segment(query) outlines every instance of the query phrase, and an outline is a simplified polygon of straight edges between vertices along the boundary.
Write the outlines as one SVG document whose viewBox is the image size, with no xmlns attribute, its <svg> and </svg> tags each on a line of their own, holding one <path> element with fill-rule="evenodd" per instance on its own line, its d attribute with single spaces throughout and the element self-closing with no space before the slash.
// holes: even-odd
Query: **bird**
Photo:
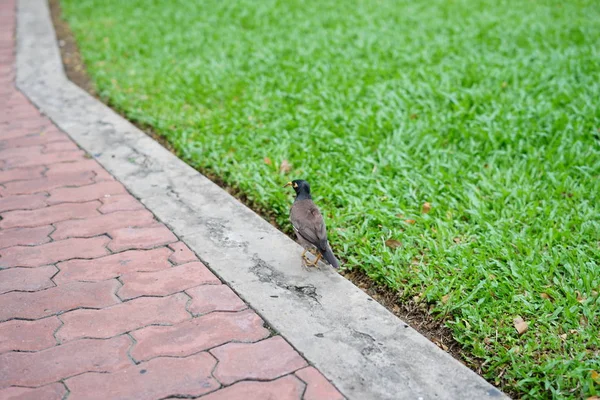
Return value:
<svg viewBox="0 0 600 400">
<path fill-rule="evenodd" d="M 304 180 L 294 180 L 285 184 L 284 188 L 290 186 L 296 191 L 296 197 L 290 211 L 290 220 L 297 237 L 298 243 L 305 248 L 302 257 L 305 261 L 307 266 L 314 266 L 318 268 L 317 264 L 322 257 L 331 265 L 338 270 L 339 264 L 328 242 L 326 226 L 322 215 L 319 209 L 312 200 L 309 183 Z M 306 256 L 306 252 L 316 248 L 317 252 L 315 261 L 310 263 Z"/>
</svg>

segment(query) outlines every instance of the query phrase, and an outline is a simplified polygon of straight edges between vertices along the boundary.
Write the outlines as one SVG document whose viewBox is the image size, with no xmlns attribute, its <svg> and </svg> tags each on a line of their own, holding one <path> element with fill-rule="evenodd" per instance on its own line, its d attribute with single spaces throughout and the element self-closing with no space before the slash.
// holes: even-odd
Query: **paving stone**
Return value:
<svg viewBox="0 0 600 400">
<path fill-rule="evenodd" d="M 99 209 L 99 211 L 105 214 L 114 212 L 119 211 L 132 211 L 136 210 L 145 209 L 145 207 L 136 199 L 130 195 L 110 195 L 112 196 L 101 198 L 103 205 Z"/>
<path fill-rule="evenodd" d="M 70 141 L 60 141 L 51 143 L 48 142 L 44 145 L 42 153 L 48 153 L 64 151 L 70 151 L 81 150 L 74 142 Z"/>
<path fill-rule="evenodd" d="M 37 194 L 33 195 L 11 196 L 5 197 L 0 199 L 0 212 L 10 211 L 15 210 L 29 210 L 41 208 L 46 206 L 46 197 L 42 194 Z"/>
<path fill-rule="evenodd" d="M 185 291 L 192 299 L 187 309 L 194 315 L 204 314 L 215 311 L 241 311 L 248 306 L 226 285 L 206 285 L 198 286 Z"/>
<path fill-rule="evenodd" d="M 34 210 L 28 210 L 10 211 L 2 214 L 3 219 L 0 223 L 0 228 L 4 229 L 16 227 L 29 227 L 45 225 L 54 223 L 70 219 L 76 219 L 87 218 L 101 214 L 96 209 L 101 205 L 97 200 L 92 202 L 73 204 L 61 204 Z"/>
<path fill-rule="evenodd" d="M 104 308 L 119 303 L 119 299 L 114 294 L 119 285 L 115 279 L 101 282 L 74 282 L 35 292 L 12 292 L 0 295 L 0 316 L 0 321 L 16 318 L 29 319 L 36 319 L 83 307 L 88 308 Z"/>
<path fill-rule="evenodd" d="M 182 242 L 176 242 L 178 243 L 173 243 L 168 246 L 173 250 L 173 253 L 169 259 L 175 264 L 181 264 L 196 261 L 198 260 L 195 254 Z"/>
<path fill-rule="evenodd" d="M 63 221 L 56 224 L 56 231 L 51 235 L 54 240 L 64 239 L 70 237 L 91 237 L 107 233 L 116 229 L 128 227 L 139 227 L 149 225 L 154 222 L 154 218 L 153 214 L 146 210 L 139 210 L 137 211 L 129 211 L 117 212 L 105 215 L 100 215 L 84 219 Z"/>
<path fill-rule="evenodd" d="M 69 379 L 65 382 L 70 391 L 69 399 L 102 400 L 108 399 L 115 400 L 124 400 L 128 399 L 147 400 L 161 399 L 172 396 L 183 397 L 196 397 L 219 388 L 219 384 L 210 374 L 217 361 L 207 353 L 200 353 L 186 358 L 159 358 L 107 374 L 87 373 Z"/>
<path fill-rule="evenodd" d="M 83 159 L 83 160 L 67 163 L 54 164 L 49 167 L 45 175 L 49 177 L 62 174 L 67 172 L 80 171 L 78 172 L 88 171 L 92 172 L 98 175 L 103 175 L 107 172 L 102 167 L 96 160 L 92 159 Z M 114 180 L 114 178 L 109 175 L 109 180 Z"/>
<path fill-rule="evenodd" d="M 106 246 L 110 239 L 105 236 L 90 238 L 76 238 L 47 243 L 42 245 L 32 247 L 28 246 L 16 246 L 0 250 L 0 267 L 36 267 L 76 258 L 85 258 L 89 259 L 103 256 L 109 254 Z"/>
<path fill-rule="evenodd" d="M 165 225 L 157 224 L 153 226 L 140 228 L 127 228 L 117 229 L 108 233 L 113 239 L 108 246 L 113 252 L 117 252 L 130 249 L 149 249 L 178 241 L 176 237 Z"/>
<path fill-rule="evenodd" d="M 3 171 L 0 171 L 0 184 L 2 184 L 13 181 L 24 180 L 40 178 L 45 169 L 43 166 L 37 166 L 39 167 L 21 168 Z"/>
<path fill-rule="evenodd" d="M 24 148 L 5 148 L 0 150 L 0 160 L 5 160 L 13 158 L 22 157 L 38 157 L 42 155 L 43 146 L 40 145 L 36 146 L 32 146 Z"/>
<path fill-rule="evenodd" d="M 340 394 L 338 390 L 314 367 L 307 367 L 296 372 L 295 375 L 301 379 L 302 381 L 306 383 L 306 389 L 304 395 L 303 400 L 343 400 L 344 396 Z"/>
<path fill-rule="evenodd" d="M 6 159 L 5 160 L 4 168 L 20 168 L 32 166 L 47 165 L 57 163 L 80 160 L 84 158 L 84 151 L 68 151 L 66 152 L 59 152 L 44 154 L 31 154 L 12 156 Z"/>
<path fill-rule="evenodd" d="M 45 175 L 50 177 L 51 176 L 62 173 L 66 171 L 71 171 L 75 170 L 80 171 L 90 171 L 94 173 L 95 177 L 93 182 L 110 181 L 115 181 L 114 177 L 107 172 L 104 168 L 93 159 L 86 159 L 68 163 L 55 164 L 51 165 Z"/>
<path fill-rule="evenodd" d="M 10 148 L 27 147 L 32 146 L 41 145 L 53 142 L 68 141 L 68 136 L 60 132 L 55 131 L 47 132 L 36 132 L 28 134 L 24 136 L 19 137 L 15 137 L 10 139 L 0 141 L 0 148 L 4 149 L 6 148 Z"/>
<path fill-rule="evenodd" d="M 49 204 L 66 203 L 72 203 L 83 202 L 100 199 L 112 195 L 126 193 L 126 190 L 121 183 L 114 181 L 106 181 L 76 188 L 60 188 L 51 191 L 48 199 L 47 200 Z"/>
<path fill-rule="evenodd" d="M 255 343 L 229 343 L 211 350 L 211 354 L 218 359 L 219 363 L 213 374 L 222 384 L 229 385 L 235 382 L 246 379 L 263 380 L 271 380 L 293 372 L 308 365 L 305 361 L 280 335 Z"/>
<path fill-rule="evenodd" d="M 151 326 L 131 333 L 137 342 L 131 352 L 132 357 L 139 361 L 147 360 L 159 356 L 187 356 L 234 340 L 244 342 L 253 342 L 269 336 L 269 331 L 263 327 L 263 322 L 258 315 L 250 310 L 238 313 L 212 313 L 171 327 L 165 326 Z"/>
<path fill-rule="evenodd" d="M 15 290 L 22 291 L 37 291 L 55 286 L 51 280 L 52 276 L 59 270 L 55 267 L 50 265 L 36 268 L 12 268 L 0 270 L 0 294 Z"/>
<path fill-rule="evenodd" d="M 7 400 L 62 400 L 66 393 L 65 386 L 59 383 L 58 382 L 38 388 L 11 387 L 3 389 L 0 389 L 0 399 Z"/>
<path fill-rule="evenodd" d="M 293 376 L 286 376 L 271 382 L 255 382 L 251 381 L 243 382 L 239 382 L 233 385 L 209 394 L 202 397 L 202 400 L 301 400 L 302 393 L 305 387 L 304 383 Z"/>
<path fill-rule="evenodd" d="M 108 338 L 149 325 L 172 325 L 190 319 L 190 315 L 185 309 L 188 298 L 182 292 L 168 297 L 161 298 L 145 297 L 119 304 L 99 310 L 76 310 L 60 315 L 64 324 L 55 336 L 62 342 L 68 341 L 80 338 Z"/>
<path fill-rule="evenodd" d="M 44 177 L 32 180 L 19 181 L 6 183 L 5 185 L 5 195 L 32 194 L 42 192 L 46 192 L 56 188 L 78 186 L 84 185 L 92 183 L 95 175 L 92 171 L 83 171 L 81 172 L 70 172 L 50 177 Z"/>
<path fill-rule="evenodd" d="M 58 318 L 54 316 L 34 321 L 28 321 L 18 320 L 8 321 L 0 324 L 0 353 L 11 351 L 38 351 L 57 345 L 56 340 L 53 335 L 56 330 L 61 324 Z"/>
<path fill-rule="evenodd" d="M 155 271 L 172 267 L 168 261 L 171 251 L 167 248 L 163 247 L 151 250 L 133 250 L 90 260 L 73 260 L 62 262 L 57 265 L 60 271 L 54 279 L 57 284 L 72 281 L 100 281 L 116 277 L 128 272 L 143 271 Z"/>
<path fill-rule="evenodd" d="M 28 228 L 17 228 L 0 230 L 0 249 L 20 245 L 38 245 L 46 243 L 50 241 L 49 234 L 55 229 L 49 225 L 47 226 L 43 226 Z"/>
<path fill-rule="evenodd" d="M 210 284 L 221 284 L 220 280 L 215 276 L 201 262 L 194 262 L 154 272 L 140 272 L 128 273 L 121 276 L 121 280 L 123 286 L 118 293 L 122 299 L 129 299 L 141 296 L 163 296 L 182 291 L 199 285 Z"/>
<path fill-rule="evenodd" d="M 8 385 L 29 386 L 39 386 L 58 381 L 68 377 L 86 372 L 111 372 L 130 366 L 131 362 L 127 355 L 127 351 L 131 344 L 131 340 L 126 336 L 120 336 L 106 340 L 94 339 L 84 339 L 67 343 L 34 353 L 27 353 L 11 352 L 0 355 L 0 388 Z"/>
</svg>

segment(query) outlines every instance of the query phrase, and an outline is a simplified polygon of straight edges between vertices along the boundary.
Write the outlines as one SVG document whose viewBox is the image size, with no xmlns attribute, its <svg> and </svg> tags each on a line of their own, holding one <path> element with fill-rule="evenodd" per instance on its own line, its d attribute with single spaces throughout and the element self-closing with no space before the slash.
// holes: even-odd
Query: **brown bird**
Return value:
<svg viewBox="0 0 600 400">
<path fill-rule="evenodd" d="M 339 263 L 333 253 L 328 241 L 326 227 L 323 217 L 312 199 L 308 182 L 301 180 L 295 180 L 288 183 L 283 187 L 292 186 L 296 193 L 296 198 L 290 210 L 290 219 L 297 237 L 298 241 L 305 249 L 302 256 L 308 266 L 316 266 L 321 257 L 328 261 L 335 269 L 339 268 Z M 311 251 L 317 249 L 316 260 L 310 264 L 306 256 L 307 251 Z"/>
</svg>

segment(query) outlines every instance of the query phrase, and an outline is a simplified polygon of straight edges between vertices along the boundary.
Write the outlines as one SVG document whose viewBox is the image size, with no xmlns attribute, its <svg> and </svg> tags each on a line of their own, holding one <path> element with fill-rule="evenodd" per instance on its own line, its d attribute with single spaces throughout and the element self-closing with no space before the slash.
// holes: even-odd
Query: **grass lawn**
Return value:
<svg viewBox="0 0 600 400">
<path fill-rule="evenodd" d="M 315 199 L 327 218 L 332 245 L 348 269 L 363 269 L 370 277 L 422 302 L 451 328 L 457 341 L 481 361 L 485 377 L 511 393 L 524 398 L 586 398 L 600 393 L 600 276 L 600 5 L 594 0 L 203 0 L 62 0 L 63 11 L 74 32 L 90 74 L 101 96 L 130 119 L 148 125 L 169 140 L 184 159 L 243 191 L 252 202 L 275 212 L 281 226 L 286 227 L 292 193 L 280 187 L 292 177 L 311 181 Z M 520 315 L 530 327 L 520 336 L 512 323 Z M 399 247 L 385 245 L 390 238 L 402 243 Z"/>
</svg>

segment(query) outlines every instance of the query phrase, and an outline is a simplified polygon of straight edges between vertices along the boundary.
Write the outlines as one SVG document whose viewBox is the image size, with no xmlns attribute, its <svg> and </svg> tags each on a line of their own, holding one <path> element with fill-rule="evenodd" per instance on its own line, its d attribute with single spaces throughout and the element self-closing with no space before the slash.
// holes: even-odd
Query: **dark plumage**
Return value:
<svg viewBox="0 0 600 400">
<path fill-rule="evenodd" d="M 324 220 L 318 208 L 312 200 L 309 183 L 303 180 L 295 180 L 285 185 L 293 187 L 296 193 L 296 198 L 291 208 L 290 215 L 290 219 L 297 237 L 298 241 L 305 249 L 302 255 L 307 262 L 307 265 L 316 266 L 321 257 L 328 261 L 334 268 L 339 268 L 339 263 L 334 255 L 328 242 L 326 227 Z M 316 260 L 312 263 L 309 263 L 305 256 L 307 250 L 311 250 L 316 248 L 318 252 Z"/>
</svg>

